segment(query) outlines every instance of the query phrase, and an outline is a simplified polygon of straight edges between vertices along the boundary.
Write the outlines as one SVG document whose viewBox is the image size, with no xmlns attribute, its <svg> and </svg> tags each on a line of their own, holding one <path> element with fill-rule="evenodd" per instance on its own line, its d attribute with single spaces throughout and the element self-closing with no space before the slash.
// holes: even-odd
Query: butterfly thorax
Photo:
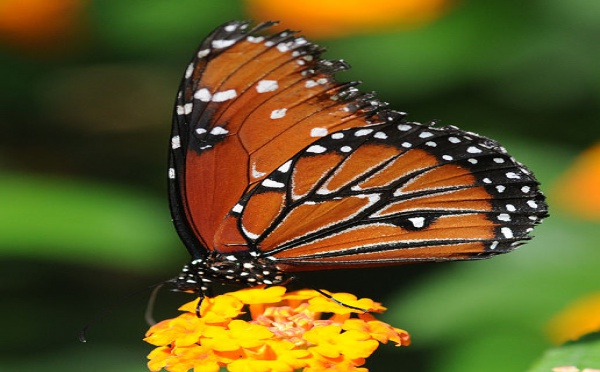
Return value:
<svg viewBox="0 0 600 372">
<path fill-rule="evenodd" d="M 272 261 L 267 258 L 261 257 L 253 257 L 249 255 L 225 255 L 214 252 L 206 258 L 195 259 L 184 266 L 181 273 L 175 280 L 176 288 L 181 291 L 192 292 L 202 292 L 207 290 L 212 283 L 234 284 L 252 286 L 263 284 L 270 285 L 275 285 L 283 283 L 289 279 L 286 275 L 277 268 Z"/>
</svg>

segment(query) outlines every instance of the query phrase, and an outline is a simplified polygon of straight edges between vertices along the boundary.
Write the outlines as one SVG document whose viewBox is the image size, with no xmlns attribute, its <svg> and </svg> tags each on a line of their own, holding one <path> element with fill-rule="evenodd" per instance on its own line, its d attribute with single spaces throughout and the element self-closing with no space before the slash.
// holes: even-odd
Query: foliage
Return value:
<svg viewBox="0 0 600 372">
<path fill-rule="evenodd" d="M 75 345 L 75 330 L 117 298 L 176 274 L 187 257 L 171 226 L 166 197 L 166 158 L 172 105 L 178 81 L 195 47 L 208 32 L 225 21 L 249 17 L 241 1 L 145 0 L 63 0 L 72 6 L 57 32 L 56 8 L 35 12 L 37 38 L 30 27 L 18 38 L 23 22 L 6 11 L 7 0 L 0 7 L 0 121 L 3 132 L 0 147 L 0 267 L 4 305 L 0 315 L 6 322 L 2 358 L 5 368 L 20 371 L 119 370 L 144 371 L 144 357 L 149 350 L 141 345 L 144 298 L 136 298 L 117 311 L 94 326 L 99 334 L 86 345 Z M 317 40 L 328 47 L 327 58 L 345 58 L 354 68 L 339 75 L 341 80 L 362 79 L 364 90 L 377 90 L 382 100 L 422 121 L 437 119 L 499 140 L 537 175 L 548 194 L 551 217 L 535 231 L 536 239 L 515 253 L 489 261 L 394 268 L 394 275 L 370 288 L 364 284 L 369 272 L 338 274 L 345 287 L 328 289 L 372 291 L 385 298 L 365 295 L 390 305 L 386 316 L 407 329 L 413 338 L 413 346 L 389 351 L 371 370 L 387 370 L 401 359 L 408 370 L 450 372 L 527 370 L 551 344 L 544 332 L 548 320 L 573 300 L 599 289 L 597 222 L 561 207 L 557 181 L 579 153 L 600 139 L 598 102 L 600 98 L 598 3 L 590 0 L 529 2 L 456 1 L 426 25 L 354 32 L 348 36 Z M 589 338 L 549 351 L 531 372 L 568 362 L 580 368 L 600 368 L 594 360 L 563 359 L 563 355 L 597 347 L 597 339 Z M 165 295 L 166 309 L 172 299 Z"/>
</svg>

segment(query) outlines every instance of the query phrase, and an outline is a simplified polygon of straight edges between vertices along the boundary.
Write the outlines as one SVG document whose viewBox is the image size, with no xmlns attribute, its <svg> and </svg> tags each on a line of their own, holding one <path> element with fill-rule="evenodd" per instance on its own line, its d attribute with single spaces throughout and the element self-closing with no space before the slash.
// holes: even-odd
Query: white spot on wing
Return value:
<svg viewBox="0 0 600 372">
<path fill-rule="evenodd" d="M 521 178 L 520 175 L 519 175 L 514 172 L 507 172 L 506 175 L 507 178 L 512 179 L 519 179 Z"/>
<path fill-rule="evenodd" d="M 252 233 L 246 230 L 243 224 L 242 225 L 242 230 L 245 235 L 250 239 L 252 240 L 256 240 L 260 235 Z M 251 254 L 252 256 L 252 253 L 256 253 L 255 252 L 251 252 Z M 251 278 L 247 280 L 250 281 Z"/>
<path fill-rule="evenodd" d="M 178 135 L 173 137 L 172 137 L 171 141 L 171 145 L 172 149 L 176 149 L 180 147 L 181 147 L 180 137 Z"/>
<path fill-rule="evenodd" d="M 278 43 L 276 47 L 281 53 L 286 52 L 290 50 L 290 45 L 287 43 Z"/>
<path fill-rule="evenodd" d="M 421 228 L 423 227 L 425 222 L 425 218 L 423 217 L 413 217 L 407 219 L 412 223 L 415 228 Z"/>
<path fill-rule="evenodd" d="M 508 222 L 511 220 L 510 215 L 505 213 L 501 213 L 503 214 L 499 214 L 497 217 L 498 220 Z"/>
<path fill-rule="evenodd" d="M 327 150 L 325 147 L 318 145 L 313 145 L 308 148 L 307 148 L 306 152 L 314 153 L 318 153 L 317 154 L 325 152 Z"/>
<path fill-rule="evenodd" d="M 197 57 L 200 58 L 202 58 L 206 56 L 210 53 L 210 49 L 202 49 L 204 50 L 200 50 L 197 54 Z"/>
<path fill-rule="evenodd" d="M 235 44 L 235 40 L 213 40 L 212 43 L 212 47 L 216 49 L 221 49 L 226 48 L 234 44 Z"/>
<path fill-rule="evenodd" d="M 243 210 L 243 206 L 239 204 L 236 204 L 232 209 L 233 212 L 238 213 L 242 212 Z"/>
<path fill-rule="evenodd" d="M 288 160 L 288 161 L 279 167 L 278 170 L 280 172 L 285 173 L 289 171 L 292 161 L 293 160 Z"/>
<path fill-rule="evenodd" d="M 169 168 L 168 171 L 168 178 L 170 179 L 174 179 L 175 177 L 175 169 L 173 168 Z"/>
<path fill-rule="evenodd" d="M 511 229 L 507 227 L 503 227 L 502 229 L 501 227 L 501 232 L 504 236 L 505 238 L 510 239 L 514 237 Z"/>
<path fill-rule="evenodd" d="M 285 186 L 285 184 L 267 178 L 261 182 L 262 185 L 269 188 L 281 188 Z"/>
<path fill-rule="evenodd" d="M 231 89 L 224 91 L 215 93 L 212 98 L 213 103 L 214 102 L 223 102 L 234 98 L 237 96 L 237 92 L 233 89 Z"/>
<path fill-rule="evenodd" d="M 185 73 L 184 75 L 186 79 L 190 78 L 193 72 L 194 67 L 193 63 L 190 63 L 186 69 Z"/>
<path fill-rule="evenodd" d="M 255 43 L 259 43 L 263 41 L 264 39 L 265 38 L 261 36 L 257 37 L 253 36 L 248 36 L 246 39 L 250 42 Z"/>
<path fill-rule="evenodd" d="M 316 81 L 312 80 L 307 80 L 305 83 L 305 87 L 307 88 L 311 88 L 316 86 L 319 84 Z"/>
<path fill-rule="evenodd" d="M 325 128 L 315 127 L 317 128 L 312 128 L 310 134 L 311 137 L 322 137 L 327 135 L 328 133 L 327 129 Z"/>
<path fill-rule="evenodd" d="M 252 177 L 256 179 L 263 177 L 265 174 L 266 176 L 266 172 L 261 172 L 256 169 L 256 163 L 252 163 L 251 168 Z"/>
<path fill-rule="evenodd" d="M 323 186 L 317 190 L 316 193 L 317 194 L 322 195 L 326 195 L 331 193 L 332 191 L 327 188 L 326 186 Z M 313 205 L 315 204 L 311 203 L 308 202 L 304 204 Z"/>
<path fill-rule="evenodd" d="M 176 109 L 177 115 L 187 115 L 192 112 L 193 105 L 192 103 L 188 103 L 184 105 L 177 105 Z"/>
<path fill-rule="evenodd" d="M 357 137 L 364 136 L 369 134 L 374 131 L 371 129 L 362 129 L 358 130 L 353 134 Z"/>
<path fill-rule="evenodd" d="M 281 109 L 273 110 L 270 115 L 270 118 L 273 119 L 279 119 L 285 117 L 287 110 L 288 109 L 285 108 Z"/>
<path fill-rule="evenodd" d="M 210 132 L 210 134 L 215 135 L 223 135 L 229 133 L 229 131 L 222 127 L 218 126 L 215 126 Z"/>
<path fill-rule="evenodd" d="M 212 94 L 206 88 L 202 88 L 200 89 L 194 93 L 194 98 L 199 100 L 203 102 L 209 102 L 212 98 Z"/>
<path fill-rule="evenodd" d="M 412 126 L 405 124 L 401 124 L 397 126 L 397 129 L 401 131 L 407 131 L 411 129 L 412 127 Z"/>
<path fill-rule="evenodd" d="M 259 81 L 256 87 L 257 92 L 260 93 L 270 92 L 275 90 L 278 89 L 278 82 L 275 80 L 263 80 Z"/>
</svg>

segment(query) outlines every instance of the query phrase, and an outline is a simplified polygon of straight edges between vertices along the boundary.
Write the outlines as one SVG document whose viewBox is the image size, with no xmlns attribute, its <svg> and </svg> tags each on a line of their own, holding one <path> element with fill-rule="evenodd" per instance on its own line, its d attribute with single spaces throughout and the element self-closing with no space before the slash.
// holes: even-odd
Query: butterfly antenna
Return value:
<svg viewBox="0 0 600 372">
<path fill-rule="evenodd" d="M 197 291 L 198 299 L 198 303 L 196 307 L 196 315 L 199 319 L 201 316 L 200 310 L 203 301 L 206 296 L 205 291 L 201 288 L 203 287 L 198 287 Z M 212 288 L 208 286 L 207 293 L 208 291 L 208 296 L 212 297 L 213 295 Z"/>
<path fill-rule="evenodd" d="M 196 315 L 199 319 L 201 316 L 200 310 L 201 306 L 201 305 L 204 299 L 204 296 L 198 296 L 199 300 L 197 305 L 196 308 Z"/>
<path fill-rule="evenodd" d="M 170 281 L 167 281 L 154 286 L 150 295 L 146 308 L 145 312 L 144 317 L 148 325 L 152 326 L 157 323 L 154 317 L 154 311 L 157 297 L 160 290 L 166 283 L 170 283 Z"/>
<path fill-rule="evenodd" d="M 316 291 L 325 297 L 339 305 L 351 309 L 363 312 L 364 313 L 369 313 L 368 309 L 364 309 L 359 307 L 352 306 L 338 300 L 336 298 L 320 289 L 312 288 Z"/>
<path fill-rule="evenodd" d="M 364 313 L 368 313 L 369 311 L 368 309 L 364 309 L 359 307 L 357 307 L 350 305 L 338 300 L 330 294 L 320 289 L 314 288 L 313 288 L 309 285 L 307 285 L 320 294 L 325 297 L 337 304 L 344 307 L 355 310 L 360 311 Z M 300 283 L 303 283 L 303 285 L 306 285 L 303 281 L 294 276 L 295 277 L 290 277 L 288 281 L 285 283 L 292 281 L 296 281 Z"/>
<path fill-rule="evenodd" d="M 136 291 L 124 297 L 123 299 L 128 300 L 137 295 L 150 289 L 152 289 L 148 305 L 146 311 L 145 318 L 147 322 L 151 325 L 155 323 L 150 323 L 150 321 L 154 322 L 151 314 L 153 311 L 155 300 L 159 289 L 166 284 L 171 282 L 173 280 L 168 280 L 163 282 L 156 284 L 142 290 Z M 103 319 L 108 315 L 112 313 L 123 301 L 120 301 L 113 304 L 100 313 L 85 325 L 78 333 L 78 340 L 83 343 L 86 343 L 88 339 L 87 336 L 88 330 L 94 325 Z"/>
</svg>

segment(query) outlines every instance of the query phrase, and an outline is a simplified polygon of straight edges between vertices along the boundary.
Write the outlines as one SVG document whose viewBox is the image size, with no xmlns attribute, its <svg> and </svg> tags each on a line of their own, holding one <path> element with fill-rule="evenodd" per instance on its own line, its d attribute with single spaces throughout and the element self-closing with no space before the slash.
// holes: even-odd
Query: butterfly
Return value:
<svg viewBox="0 0 600 372">
<path fill-rule="evenodd" d="M 373 267 L 410 263 L 482 259 L 509 252 L 530 238 L 529 233 L 547 214 L 547 206 L 536 177 L 495 141 L 453 126 L 440 127 L 408 121 L 405 113 L 389 109 L 371 93 L 360 93 L 357 82 L 342 83 L 335 80 L 334 73 L 350 68 L 346 62 L 321 59 L 323 49 L 291 31 L 266 32 L 276 22 L 266 22 L 251 26 L 250 22 L 232 21 L 217 28 L 200 45 L 182 79 L 174 110 L 168 171 L 170 208 L 175 227 L 192 258 L 174 281 L 179 290 L 202 294 L 214 283 L 235 283 L 249 286 L 283 284 L 293 273 L 302 271 Z"/>
</svg>

